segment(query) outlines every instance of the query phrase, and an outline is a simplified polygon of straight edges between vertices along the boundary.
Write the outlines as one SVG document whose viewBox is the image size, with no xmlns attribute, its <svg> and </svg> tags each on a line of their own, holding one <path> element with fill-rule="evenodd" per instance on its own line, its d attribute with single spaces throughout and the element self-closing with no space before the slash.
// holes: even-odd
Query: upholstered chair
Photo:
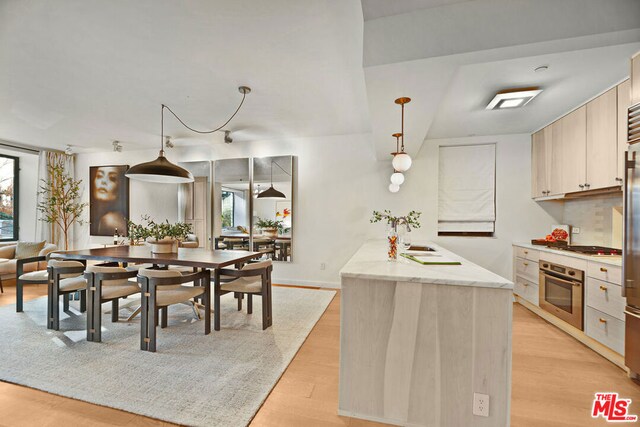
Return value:
<svg viewBox="0 0 640 427">
<path fill-rule="evenodd" d="M 63 296 L 64 301 L 63 306 L 63 311 L 68 311 L 69 307 L 69 294 L 73 293 L 81 290 L 80 309 L 81 313 L 86 311 L 86 281 L 83 276 L 85 268 L 85 264 L 79 261 L 50 259 L 48 262 L 48 300 L 47 329 L 59 330 L 59 297 Z"/>
<path fill-rule="evenodd" d="M 18 250 L 17 244 L 0 246 L 0 256 L 3 260 L 0 260 L 0 288 L 3 279 L 7 277 L 14 277 L 16 280 L 16 312 L 23 312 L 23 289 L 24 285 L 37 284 L 48 284 L 47 260 L 49 255 L 57 249 L 57 246 L 53 244 L 46 244 L 41 248 L 37 254 L 28 254 L 24 257 Z M 8 260 L 3 257 L 9 257 L 13 258 Z M 21 258 L 15 258 L 16 254 Z"/>
<path fill-rule="evenodd" d="M 185 248 L 198 248 L 199 246 L 199 241 L 198 237 L 194 234 L 188 234 L 185 240 L 179 242 L 179 246 Z"/>
<path fill-rule="evenodd" d="M 239 270 L 229 269 L 218 269 L 214 271 L 214 330 L 220 330 L 220 297 L 225 294 L 232 292 L 238 297 L 238 310 L 242 309 L 242 296 L 247 295 L 247 308 L 248 314 L 252 314 L 252 299 L 253 295 L 257 295 L 261 296 L 262 308 L 262 324 L 263 330 L 272 325 L 271 273 L 273 268 L 271 259 L 270 260 L 247 264 Z M 236 279 L 222 284 L 221 277 L 232 277 Z"/>
<path fill-rule="evenodd" d="M 87 283 L 87 341 L 101 342 L 102 309 L 101 308 L 102 303 L 111 301 L 112 305 L 111 312 L 111 321 L 116 323 L 119 319 L 119 299 L 141 292 L 137 282 L 128 279 L 137 277 L 138 271 L 129 271 L 122 267 L 116 266 L 106 266 L 92 265 L 87 267 L 84 276 Z"/>
<path fill-rule="evenodd" d="M 211 324 L 210 295 L 210 271 L 206 270 L 189 274 L 182 274 L 178 271 L 163 269 L 139 269 L 137 279 L 141 287 L 142 301 L 141 349 L 152 352 L 156 352 L 156 327 L 161 313 L 161 328 L 167 327 L 168 319 L 168 306 L 175 304 L 191 302 L 195 307 L 195 301 L 190 301 L 201 296 L 204 301 L 205 321 L 205 335 L 210 334 Z M 182 286 L 184 284 L 193 282 L 194 286 Z"/>
</svg>

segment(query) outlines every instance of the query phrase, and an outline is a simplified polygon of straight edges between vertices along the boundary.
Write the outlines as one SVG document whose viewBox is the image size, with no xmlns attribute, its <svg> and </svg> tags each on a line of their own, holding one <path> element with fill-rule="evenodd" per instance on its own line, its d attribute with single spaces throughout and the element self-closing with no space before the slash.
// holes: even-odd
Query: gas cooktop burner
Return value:
<svg viewBox="0 0 640 427">
<path fill-rule="evenodd" d="M 573 245 L 562 248 L 564 250 L 590 255 L 608 255 L 613 256 L 618 255 L 622 255 L 621 250 L 619 249 L 597 246 L 582 246 Z"/>
</svg>

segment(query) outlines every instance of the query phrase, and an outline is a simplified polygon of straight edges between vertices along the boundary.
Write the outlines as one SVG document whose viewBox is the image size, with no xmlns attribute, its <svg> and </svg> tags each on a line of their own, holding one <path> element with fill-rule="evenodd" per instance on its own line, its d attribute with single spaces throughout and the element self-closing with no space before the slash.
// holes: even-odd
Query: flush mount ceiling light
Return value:
<svg viewBox="0 0 640 427">
<path fill-rule="evenodd" d="M 407 97 L 402 97 L 395 100 L 395 103 L 401 105 L 401 131 L 399 135 L 401 139 L 401 146 L 398 152 L 398 148 L 395 153 L 392 153 L 393 157 L 392 164 L 395 171 L 400 172 L 405 172 L 411 167 L 412 161 L 411 157 L 404 151 L 404 105 L 412 100 Z M 395 133 L 394 135 L 397 139 L 397 145 L 398 143 L 398 138 Z"/>
<path fill-rule="evenodd" d="M 113 150 L 115 152 L 121 152 L 122 150 L 122 146 L 117 140 L 112 142 Z"/>
<path fill-rule="evenodd" d="M 278 164 L 272 160 L 271 163 L 271 178 L 270 182 L 271 184 L 268 189 L 261 192 L 257 195 L 257 198 L 266 199 L 284 199 L 286 198 L 285 194 L 277 190 L 273 186 L 273 165 L 275 164 L 284 172 L 291 177 L 291 174 L 285 170 Z"/>
<path fill-rule="evenodd" d="M 194 182 L 194 178 L 191 172 L 172 163 L 166 159 L 164 151 L 164 145 L 165 141 L 164 134 L 164 112 L 166 108 L 184 127 L 196 133 L 203 134 L 209 134 L 219 131 L 229 123 L 235 116 L 242 106 L 247 94 L 251 92 L 250 88 L 246 86 L 242 86 L 237 89 L 243 96 L 239 105 L 235 111 L 225 123 L 216 129 L 203 131 L 195 129 L 189 126 L 181 119 L 166 105 L 162 104 L 161 109 L 161 146 L 158 158 L 152 161 L 136 165 L 127 170 L 125 176 L 132 179 L 149 182 L 168 183 L 176 183 L 174 184 Z"/>
<path fill-rule="evenodd" d="M 502 109 L 517 108 L 522 107 L 529 103 L 535 96 L 536 96 L 543 91 L 537 87 L 530 87 L 526 88 L 512 89 L 503 90 L 497 93 L 487 106 L 486 110 Z"/>
</svg>

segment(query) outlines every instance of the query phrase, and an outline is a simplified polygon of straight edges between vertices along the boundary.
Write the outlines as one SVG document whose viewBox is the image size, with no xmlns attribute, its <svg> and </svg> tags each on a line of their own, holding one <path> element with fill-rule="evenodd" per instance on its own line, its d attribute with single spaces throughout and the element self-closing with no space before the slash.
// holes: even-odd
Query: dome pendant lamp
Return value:
<svg viewBox="0 0 640 427">
<path fill-rule="evenodd" d="M 266 199 L 286 199 L 285 194 L 277 190 L 273 186 L 273 165 L 274 163 L 287 174 L 289 173 L 272 160 L 271 163 L 271 175 L 270 184 L 271 184 L 269 188 L 261 192 L 257 196 L 257 198 Z"/>
<path fill-rule="evenodd" d="M 393 168 L 398 172 L 404 172 L 411 168 L 412 161 L 411 157 L 404 151 L 404 105 L 412 100 L 407 97 L 402 97 L 395 100 L 395 103 L 401 105 L 401 131 L 400 136 L 402 140 L 400 150 L 399 152 L 394 153 L 394 157 L 392 161 Z"/>
<path fill-rule="evenodd" d="M 242 100 L 233 115 L 221 126 L 215 129 L 211 130 L 202 131 L 191 128 L 183 121 L 166 105 L 162 103 L 161 110 L 161 146 L 158 158 L 152 161 L 138 164 L 128 169 L 125 174 L 128 178 L 148 182 L 177 184 L 194 182 L 194 178 L 191 172 L 177 165 L 172 163 L 165 157 L 164 146 L 164 112 L 166 108 L 183 126 L 192 131 L 201 134 L 207 134 L 219 131 L 230 122 L 240 109 L 246 96 L 252 90 L 248 87 L 242 86 L 238 88 L 239 92 L 243 94 Z"/>
</svg>

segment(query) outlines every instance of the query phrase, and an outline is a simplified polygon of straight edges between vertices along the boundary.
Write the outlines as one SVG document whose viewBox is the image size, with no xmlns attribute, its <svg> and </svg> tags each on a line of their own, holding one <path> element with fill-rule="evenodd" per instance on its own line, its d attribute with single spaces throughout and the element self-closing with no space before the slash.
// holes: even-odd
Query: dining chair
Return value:
<svg viewBox="0 0 640 427">
<path fill-rule="evenodd" d="M 140 287 L 136 281 L 131 281 L 128 279 L 137 277 L 138 271 L 129 271 L 125 268 L 117 266 L 108 266 L 92 265 L 87 267 L 84 274 L 87 284 L 86 290 L 87 294 L 87 341 L 97 342 L 101 342 L 102 309 L 101 308 L 102 303 L 111 301 L 112 305 L 111 312 L 111 322 L 118 322 L 119 318 L 119 300 L 140 292 Z"/>
<path fill-rule="evenodd" d="M 254 263 L 250 263 L 237 270 L 231 269 L 216 269 L 214 272 L 214 328 L 216 331 L 220 330 L 220 297 L 225 294 L 232 292 L 239 295 L 238 302 L 238 310 L 242 310 L 242 296 L 247 295 L 247 310 L 248 314 L 252 314 L 253 303 L 252 299 L 253 295 L 257 295 L 261 296 L 262 301 L 262 324 L 263 330 L 272 325 L 271 273 L 273 268 L 271 259 Z M 221 276 L 232 277 L 236 279 L 225 283 L 221 283 Z"/>
<path fill-rule="evenodd" d="M 141 338 L 140 345 L 142 350 L 156 352 L 156 325 L 160 323 L 162 328 L 167 327 L 168 319 L 168 306 L 189 301 L 203 295 L 205 316 L 205 335 L 210 334 L 211 324 L 210 295 L 210 270 L 205 270 L 189 274 L 182 274 L 178 271 L 166 269 L 139 269 L 137 279 L 141 287 L 142 297 L 142 311 Z M 183 284 L 193 282 L 195 286 L 183 286 Z M 160 322 L 157 321 L 161 314 Z"/>
<path fill-rule="evenodd" d="M 83 276 L 85 266 L 84 262 L 76 261 L 49 259 L 47 268 L 48 274 L 48 298 L 47 321 L 47 329 L 59 330 L 59 297 L 63 295 L 63 311 L 69 311 L 69 294 L 80 291 L 81 295 L 80 304 L 80 312 L 86 312 L 86 287 L 87 283 Z"/>
</svg>

